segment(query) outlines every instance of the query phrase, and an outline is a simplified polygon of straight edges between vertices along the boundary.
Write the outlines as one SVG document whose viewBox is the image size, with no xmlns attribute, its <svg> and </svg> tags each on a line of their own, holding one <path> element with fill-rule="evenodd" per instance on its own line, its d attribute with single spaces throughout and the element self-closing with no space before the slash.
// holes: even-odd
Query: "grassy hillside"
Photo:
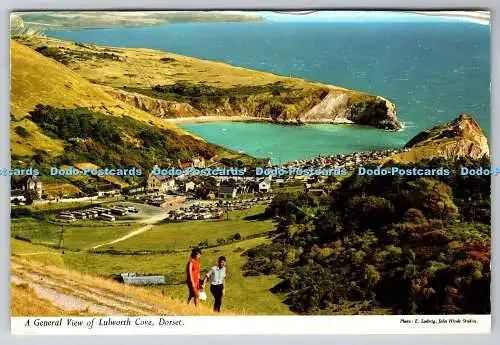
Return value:
<svg viewBox="0 0 500 345">
<path fill-rule="evenodd" d="M 55 107 L 72 109 L 70 108 L 84 107 L 99 111 L 111 116 L 120 116 L 125 114 L 138 120 L 153 124 L 158 127 L 167 129 L 184 134 L 178 127 L 170 125 L 152 116 L 133 107 L 115 100 L 101 89 L 90 83 L 63 65 L 36 52 L 31 49 L 11 40 L 11 98 L 10 102 L 11 110 L 11 131 L 12 153 L 19 156 L 32 155 L 38 150 L 44 150 L 51 154 L 56 155 L 62 152 L 64 146 L 62 140 L 54 140 L 41 133 L 38 127 L 26 117 L 29 111 L 33 110 L 37 104 L 51 105 Z M 15 128 L 19 126 L 25 128 L 28 133 L 24 136 L 19 135 Z"/>
<path fill-rule="evenodd" d="M 284 297 L 273 293 L 269 290 L 281 280 L 276 276 L 245 277 L 241 268 L 246 262 L 245 250 L 270 242 L 271 238 L 265 233 L 274 227 L 273 222 L 258 217 L 264 209 L 260 204 L 251 209 L 231 212 L 230 220 L 201 222 L 197 221 L 174 224 L 161 224 L 141 234 L 114 245 L 114 249 L 126 250 L 129 254 L 108 253 L 106 247 L 98 248 L 102 252 L 86 251 L 92 246 L 118 238 L 136 229 L 138 225 L 117 224 L 113 225 L 92 221 L 79 221 L 69 225 L 59 226 L 50 222 L 51 214 L 45 214 L 45 220 L 37 220 L 42 214 L 38 213 L 30 217 L 21 217 L 13 219 L 12 230 L 11 253 L 17 256 L 30 259 L 44 264 L 82 273 L 96 277 L 109 278 L 123 272 L 137 272 L 147 274 L 163 274 L 167 278 L 168 285 L 147 288 L 154 294 L 159 294 L 181 300 L 186 299 L 185 272 L 185 264 L 190 252 L 190 247 L 206 239 L 212 247 L 203 249 L 201 264 L 203 272 L 207 271 L 217 260 L 220 255 L 226 256 L 228 265 L 227 294 L 224 301 L 224 309 L 239 314 L 270 314 L 283 315 L 291 313 L 283 302 Z M 217 242 L 217 239 L 231 237 L 238 231 L 243 238 L 237 241 Z M 141 254 L 142 249 L 150 249 L 158 251 L 176 249 L 176 252 Z M 63 240 L 61 248 L 57 249 L 62 231 Z M 214 302 L 209 292 L 208 304 Z M 246 235 L 253 235 L 258 237 L 245 239 Z"/>
<path fill-rule="evenodd" d="M 107 47 L 32 36 L 17 36 L 16 40 L 65 65 L 89 81 L 106 87 L 107 91 L 115 97 L 142 110 L 151 111 L 162 117 L 213 115 L 219 114 L 229 116 L 237 115 L 262 117 L 280 121 L 319 121 L 348 120 L 388 129 L 397 129 L 398 125 L 393 105 L 377 96 L 340 87 L 233 66 L 224 63 L 199 59 L 150 49 L 123 48 Z M 327 104 L 321 107 L 315 107 L 325 99 L 329 95 Z"/>
<path fill-rule="evenodd" d="M 11 283 L 11 316 L 49 316 L 85 316 L 94 315 L 96 314 L 75 310 L 65 310 L 53 304 L 48 300 L 44 298 L 40 298 L 29 284 L 23 283 L 19 284 Z"/>
<path fill-rule="evenodd" d="M 149 316 L 162 315 L 213 315 L 210 306 L 200 305 L 197 309 L 192 305 L 186 305 L 183 298 L 170 298 L 157 290 L 125 285 L 109 279 L 91 276 L 69 269 L 52 265 L 37 260 L 32 253 L 24 253 L 11 256 L 12 265 L 11 274 L 12 279 L 11 310 L 13 316 L 53 316 L 124 315 L 145 315 Z M 231 315 L 231 312 L 224 311 L 223 315 Z"/>
<path fill-rule="evenodd" d="M 110 225 L 109 222 L 99 221 L 81 221 L 71 224 L 62 224 L 53 222 L 50 219 L 42 220 L 29 217 L 13 218 L 11 224 L 11 235 L 16 238 L 27 239 L 31 242 L 41 244 L 52 247 L 56 247 L 60 246 L 64 249 L 77 250 L 87 249 L 95 245 L 115 239 L 125 235 L 139 228 L 140 224 L 137 223 L 133 224 L 121 223 Z"/>
<path fill-rule="evenodd" d="M 215 265 L 219 256 L 224 255 L 227 260 L 227 279 L 225 285 L 226 291 L 226 295 L 223 301 L 223 308 L 240 313 L 248 315 L 294 315 L 284 302 L 285 296 L 281 294 L 273 294 L 271 290 L 280 280 L 277 276 L 273 275 L 267 276 L 255 276 L 249 277 L 244 275 L 242 268 L 248 259 L 243 253 L 247 250 L 253 247 L 269 243 L 271 239 L 265 238 L 255 238 L 231 244 L 203 250 L 201 261 L 202 271 L 206 272 L 211 266 Z M 159 289 L 169 296 L 182 296 L 186 294 L 186 289 L 183 279 L 185 279 L 184 272 L 180 269 L 185 268 L 187 252 L 183 253 L 174 253 L 163 256 L 164 264 L 169 269 L 169 277 L 177 283 L 165 286 Z M 209 293 L 209 303 L 212 303 L 212 297 Z"/>
<path fill-rule="evenodd" d="M 95 83 L 120 88 L 124 86 L 145 88 L 160 84 L 172 84 L 176 81 L 181 80 L 193 83 L 202 83 L 218 87 L 257 86 L 273 83 L 279 81 L 288 81 L 298 86 L 306 86 L 313 87 L 312 83 L 299 79 L 288 78 L 269 73 L 232 66 L 224 63 L 199 59 L 192 57 L 143 48 L 122 48 L 99 46 L 92 44 L 84 44 L 44 37 L 18 36 L 16 40 L 26 45 L 39 50 L 45 55 L 63 63 L 86 79 Z"/>
<path fill-rule="evenodd" d="M 78 252 L 69 250 L 61 251 L 17 240 L 12 238 L 12 252 L 14 256 L 23 259 L 29 259 L 39 267 L 39 272 L 50 271 L 57 269 L 61 277 L 66 276 L 72 280 L 79 276 L 85 277 L 81 284 L 87 285 L 91 281 L 97 287 L 103 284 L 113 287 L 114 291 L 122 291 L 125 295 L 136 296 L 135 288 L 116 283 L 108 278 L 122 272 L 138 272 L 146 274 L 164 274 L 169 284 L 161 287 L 139 288 L 141 298 L 147 297 L 151 302 L 160 297 L 165 301 L 161 306 L 170 306 L 169 301 L 174 301 L 175 308 L 184 308 L 181 315 L 196 315 L 197 311 L 182 304 L 187 296 L 187 289 L 184 282 L 185 278 L 185 266 L 189 252 L 155 255 L 122 255 L 94 254 L 82 251 Z M 252 315 L 286 315 L 291 313 L 283 302 L 283 297 L 270 292 L 271 288 L 279 282 L 279 278 L 275 276 L 245 277 L 240 269 L 247 260 L 242 254 L 245 250 L 269 242 L 267 238 L 257 238 L 204 250 L 201 261 L 203 272 L 216 263 L 218 256 L 225 255 L 228 261 L 227 295 L 224 300 L 223 310 L 230 313 Z M 213 298 L 209 292 L 207 306 L 211 306 Z M 208 310 L 203 308 L 197 313 L 203 313 Z"/>
<path fill-rule="evenodd" d="M 131 105 L 116 100 L 99 87 L 91 83 L 61 63 L 47 57 L 15 41 L 11 41 L 11 97 L 10 101 L 11 111 L 11 151 L 16 163 L 28 162 L 28 159 L 34 157 L 37 164 L 50 164 L 60 161 L 61 157 L 71 151 L 67 148 L 76 146 L 67 142 L 69 138 L 50 130 L 41 128 L 44 122 L 35 123 L 31 115 L 37 105 L 42 105 L 47 117 L 55 112 L 66 118 L 57 118 L 63 122 L 56 124 L 58 129 L 67 128 L 63 124 L 69 116 L 81 116 L 78 114 L 97 114 L 102 121 L 113 122 L 113 118 L 119 121 L 125 117 L 138 128 L 158 134 L 170 143 L 175 143 L 175 151 L 184 151 L 187 156 L 196 151 L 195 147 L 199 146 L 202 150 L 212 151 L 211 156 L 229 157 L 248 161 L 250 157 L 215 146 L 210 145 L 183 130 Z M 100 163 L 85 156 L 74 157 L 64 164 L 91 163 Z M 132 146 L 141 145 L 141 141 L 129 136 L 123 130 L 118 135 Z M 109 154 L 117 151 L 105 146 L 100 148 Z M 120 159 L 125 167 L 134 161 L 122 162 L 127 159 L 122 155 Z M 71 180 L 51 181 L 72 183 Z M 100 161 L 101 165 L 109 163 Z M 90 119 L 89 116 L 81 119 Z M 75 137 L 80 136 L 76 132 Z"/>
<path fill-rule="evenodd" d="M 404 163 L 415 162 L 437 158 L 452 158 L 467 157 L 480 160 L 483 156 L 490 157 L 490 150 L 488 144 L 488 139 L 480 126 L 473 116 L 463 113 L 449 123 L 438 125 L 420 132 L 405 145 L 405 151 L 387 157 L 386 161 L 392 160 L 397 163 Z"/>
</svg>

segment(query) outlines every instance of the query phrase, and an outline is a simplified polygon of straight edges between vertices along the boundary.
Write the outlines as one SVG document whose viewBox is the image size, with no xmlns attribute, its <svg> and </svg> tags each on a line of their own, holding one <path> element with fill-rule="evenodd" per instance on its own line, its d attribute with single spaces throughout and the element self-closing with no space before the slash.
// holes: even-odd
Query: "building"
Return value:
<svg viewBox="0 0 500 345">
<path fill-rule="evenodd" d="M 307 195 L 314 198 L 318 198 L 327 196 L 327 193 L 322 189 L 310 189 L 307 191 Z"/>
<path fill-rule="evenodd" d="M 120 194 L 121 192 L 120 188 L 112 184 L 108 184 L 103 186 L 98 187 L 97 192 L 97 196 L 101 197 L 102 196 L 110 196 Z"/>
<path fill-rule="evenodd" d="M 202 157 L 198 157 L 193 159 L 193 167 L 195 168 L 202 169 L 206 167 L 205 159 Z"/>
<path fill-rule="evenodd" d="M 132 195 L 130 194 L 135 194 L 143 192 L 145 192 L 145 188 L 143 187 L 137 187 L 135 188 L 129 189 L 127 192 L 127 194 Z"/>
<path fill-rule="evenodd" d="M 266 177 L 261 181 L 259 183 L 259 192 L 266 192 L 266 193 L 270 191 L 271 189 L 271 179 L 270 177 Z"/>
<path fill-rule="evenodd" d="M 178 160 L 177 164 L 180 169 L 185 169 L 193 167 L 193 162 L 191 161 L 186 162 L 182 162 L 179 160 Z"/>
<path fill-rule="evenodd" d="M 235 198 L 237 193 L 237 189 L 236 187 L 228 186 L 221 186 L 219 187 L 218 196 L 220 198 Z"/>
<path fill-rule="evenodd" d="M 37 194 L 39 199 L 42 198 L 42 181 L 39 180 L 38 176 L 25 176 L 20 182 L 21 190 L 25 191 L 24 192 L 32 190 L 36 191 Z"/>
<path fill-rule="evenodd" d="M 176 183 L 175 179 L 169 176 L 153 175 L 151 172 L 148 177 L 147 184 L 147 188 L 149 191 L 160 192 L 167 193 L 165 192 L 174 191 L 176 188 Z"/>
<path fill-rule="evenodd" d="M 196 186 L 195 182 L 191 181 L 190 181 L 185 184 L 185 192 L 194 191 L 196 187 Z"/>
</svg>

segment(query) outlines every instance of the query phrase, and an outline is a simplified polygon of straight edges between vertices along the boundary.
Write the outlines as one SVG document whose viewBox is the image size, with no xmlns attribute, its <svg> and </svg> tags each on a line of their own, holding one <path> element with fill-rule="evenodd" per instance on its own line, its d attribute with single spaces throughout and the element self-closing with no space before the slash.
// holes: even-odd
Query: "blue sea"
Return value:
<svg viewBox="0 0 500 345">
<path fill-rule="evenodd" d="M 367 20 L 350 20 L 317 18 L 289 20 L 281 15 L 268 15 L 268 21 L 255 23 L 208 23 L 176 24 L 150 27 L 56 31 L 46 32 L 48 36 L 80 42 L 121 47 L 147 47 L 212 60 L 221 61 L 234 65 L 341 86 L 384 96 L 396 104 L 398 116 L 405 124 L 405 130 L 396 133 L 358 126 L 336 125 L 312 125 L 294 128 L 267 124 L 231 123 L 198 123 L 181 126 L 203 137 L 208 141 L 260 157 L 272 156 L 275 161 L 284 161 L 324 154 L 365 150 L 377 147 L 400 147 L 421 130 L 454 119 L 462 112 L 470 113 L 476 118 L 488 136 L 490 129 L 490 26 L 460 20 L 404 14 L 372 17 Z"/>
</svg>

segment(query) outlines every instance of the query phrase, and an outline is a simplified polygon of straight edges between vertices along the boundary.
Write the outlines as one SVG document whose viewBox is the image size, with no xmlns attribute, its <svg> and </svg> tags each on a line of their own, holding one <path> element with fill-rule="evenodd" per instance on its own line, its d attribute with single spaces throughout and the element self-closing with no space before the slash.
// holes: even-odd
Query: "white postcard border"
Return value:
<svg viewBox="0 0 500 345">
<path fill-rule="evenodd" d="M 491 332 L 491 315 L 401 315 L 379 316 L 372 316 L 212 316 L 184 316 L 180 317 L 172 316 L 147 316 L 143 317 L 121 316 L 86 317 L 11 317 L 11 333 L 18 335 L 135 335 L 139 334 L 148 335 L 276 335 L 293 334 L 297 335 L 310 334 L 326 335 L 343 334 L 478 334 Z"/>
</svg>

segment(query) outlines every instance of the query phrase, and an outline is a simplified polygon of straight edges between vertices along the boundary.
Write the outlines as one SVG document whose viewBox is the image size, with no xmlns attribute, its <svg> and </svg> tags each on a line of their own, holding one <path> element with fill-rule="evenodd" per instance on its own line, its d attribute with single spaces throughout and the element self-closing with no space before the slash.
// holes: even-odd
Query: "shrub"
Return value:
<svg viewBox="0 0 500 345">
<path fill-rule="evenodd" d="M 233 240 L 237 241 L 241 240 L 242 237 L 240 233 L 235 233 L 232 237 Z"/>
<path fill-rule="evenodd" d="M 219 238 L 216 240 L 217 244 L 218 245 L 222 245 L 226 243 L 226 240 L 223 238 Z"/>
<path fill-rule="evenodd" d="M 208 240 L 204 239 L 206 240 L 201 241 L 198 245 L 199 248 L 206 248 L 210 245 L 209 244 Z"/>
<path fill-rule="evenodd" d="M 21 126 L 17 126 L 16 128 L 15 126 L 15 132 L 20 136 L 24 138 L 29 137 L 30 135 L 30 134 L 25 128 Z"/>
</svg>

